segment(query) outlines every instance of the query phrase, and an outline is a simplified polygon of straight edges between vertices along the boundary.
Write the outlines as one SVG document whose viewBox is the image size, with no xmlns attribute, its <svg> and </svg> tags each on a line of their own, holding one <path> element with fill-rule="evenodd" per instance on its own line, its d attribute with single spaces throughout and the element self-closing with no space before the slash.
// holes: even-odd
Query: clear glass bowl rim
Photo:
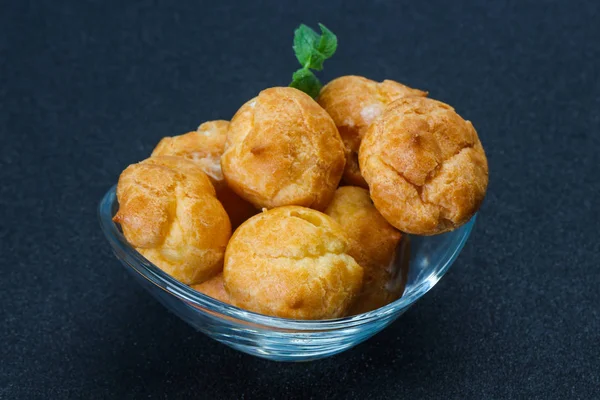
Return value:
<svg viewBox="0 0 600 400">
<path fill-rule="evenodd" d="M 461 251 L 470 235 L 476 219 L 476 215 L 462 227 L 458 244 L 446 261 L 436 273 L 418 284 L 406 290 L 401 298 L 381 308 L 354 316 L 327 320 L 299 320 L 268 316 L 239 308 L 219 301 L 197 291 L 175 279 L 147 260 L 129 244 L 112 219 L 112 209 L 116 202 L 116 184 L 106 192 L 98 206 L 98 215 L 101 228 L 117 257 L 122 261 L 120 255 L 116 251 L 122 252 L 128 260 L 127 265 L 159 288 L 197 308 L 199 312 L 208 312 L 240 320 L 255 325 L 257 324 L 276 329 L 302 331 L 322 331 L 342 329 L 363 325 L 397 313 L 413 304 L 435 285 L 453 263 Z"/>
</svg>

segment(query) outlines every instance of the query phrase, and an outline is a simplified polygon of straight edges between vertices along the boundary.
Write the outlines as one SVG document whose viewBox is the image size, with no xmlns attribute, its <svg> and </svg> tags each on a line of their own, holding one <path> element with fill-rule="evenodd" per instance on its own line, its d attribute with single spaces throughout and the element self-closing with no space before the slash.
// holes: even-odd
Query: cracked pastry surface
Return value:
<svg viewBox="0 0 600 400">
<path fill-rule="evenodd" d="M 130 166 L 124 170 L 119 179 L 117 189 L 119 209 L 114 218 L 115 222 L 119 223 L 128 242 L 145 257 L 164 271 L 185 284 L 199 283 L 217 274 L 222 266 L 225 249 L 231 234 L 230 221 L 223 207 L 216 197 L 213 185 L 200 167 L 184 158 L 171 156 L 156 156 Z"/>
<path fill-rule="evenodd" d="M 451 106 L 435 100 L 421 97 L 401 98 L 390 104 L 379 118 L 369 127 L 360 147 L 359 158 L 361 171 L 369 186 L 371 196 L 377 209 L 392 225 L 404 232 L 422 235 L 432 235 L 452 230 L 468 221 L 478 209 L 484 198 L 488 182 L 488 168 L 486 156 L 476 131 L 470 121 L 466 121 L 457 114 Z"/>
<path fill-rule="evenodd" d="M 347 184 L 368 187 L 359 169 L 358 156 L 359 147 L 363 136 L 369 126 L 383 111 L 388 104 L 397 99 L 410 96 L 427 96 L 427 92 L 411 88 L 395 81 L 389 80 L 378 82 L 359 76 L 344 76 L 333 80 L 323 87 L 317 100 L 320 105 L 330 114 L 338 129 L 345 146 L 346 164 L 343 179 Z"/>
<path fill-rule="evenodd" d="M 327 206 L 340 180 L 345 164 L 344 147 L 336 127 L 330 116 L 310 97 L 297 89 L 286 87 L 276 87 L 265 90 L 242 106 L 233 118 L 230 124 L 224 153 L 221 160 L 224 175 L 230 187 L 239 195 L 252 203 L 258 208 L 270 208 L 288 205 L 297 205 L 322 210 Z"/>
<path fill-rule="evenodd" d="M 196 131 L 189 132 L 185 134 L 171 137 L 165 137 L 160 141 L 152 152 L 152 156 L 178 156 L 183 157 L 199 165 L 208 176 L 217 190 L 221 185 L 225 185 L 220 163 L 220 159 L 224 148 L 229 122 L 224 120 L 207 121 L 200 125 Z"/>
<path fill-rule="evenodd" d="M 397 274 L 392 271 L 395 252 L 401 237 L 401 233 L 386 221 L 384 217 L 378 212 L 370 198 L 368 190 L 360 187 L 350 186 L 337 188 L 332 201 L 324 212 L 338 222 L 349 238 L 350 242 L 349 254 L 353 257 L 364 270 L 363 286 L 360 293 L 354 301 L 349 312 L 349 316 L 376 309 L 395 300 L 401 296 L 404 289 L 403 281 L 400 285 L 395 284 Z"/>
<path fill-rule="evenodd" d="M 349 253 L 350 249 L 349 239 L 339 225 L 327 215 L 305 207 L 287 206 L 273 209 L 254 216 L 239 227 L 232 237 L 227 248 L 223 273 L 226 287 L 235 305 L 256 312 L 279 317 L 301 319 L 329 319 L 343 316 L 362 286 L 363 270 Z"/>
<path fill-rule="evenodd" d="M 192 285 L 193 289 L 209 296 L 215 299 L 225 303 L 231 304 L 231 300 L 229 295 L 225 289 L 224 284 L 223 274 L 219 272 L 219 274 L 208 280 L 200 284 Z"/>
<path fill-rule="evenodd" d="M 228 186 L 224 178 L 221 167 L 221 157 L 223 153 L 228 129 L 230 122 L 223 120 L 207 121 L 200 125 L 197 130 L 181 135 L 170 137 L 164 137 L 153 150 L 152 156 L 176 156 L 183 157 L 197 164 L 208 176 L 216 189 L 217 197 L 222 203 L 230 218 L 231 223 L 234 228 L 253 215 L 257 213 L 256 208 L 233 192 Z"/>
</svg>

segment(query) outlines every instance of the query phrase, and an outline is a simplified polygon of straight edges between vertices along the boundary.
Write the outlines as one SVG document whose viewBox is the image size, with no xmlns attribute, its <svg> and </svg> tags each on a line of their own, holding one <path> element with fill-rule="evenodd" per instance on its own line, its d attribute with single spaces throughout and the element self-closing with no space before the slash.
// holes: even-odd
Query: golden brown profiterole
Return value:
<svg viewBox="0 0 600 400">
<path fill-rule="evenodd" d="M 200 284 L 192 285 L 193 289 L 209 296 L 224 303 L 231 304 L 231 300 L 229 295 L 225 289 L 224 284 L 223 274 L 219 272 L 219 274 L 212 278 Z"/>
<path fill-rule="evenodd" d="M 297 206 L 285 206 L 266 211 L 249 219 L 236 230 L 227 247 L 223 274 L 226 288 L 235 305 L 258 313 L 285 318 L 318 320 L 344 316 L 362 286 L 363 270 L 349 254 L 350 244 L 349 239 L 339 225 L 328 216 L 315 210 Z"/>
<path fill-rule="evenodd" d="M 411 88 L 392 80 L 386 80 L 378 82 L 359 76 L 343 76 L 333 80 L 323 87 L 317 100 L 320 105 L 331 115 L 337 127 L 345 146 L 346 162 L 343 179 L 349 185 L 361 186 L 367 188 L 367 184 L 361 174 L 358 161 L 358 153 L 361 140 L 368 127 L 383 111 L 387 104 L 400 98 L 412 96 L 427 96 L 427 92 Z"/>
<path fill-rule="evenodd" d="M 152 152 L 152 156 L 178 156 L 183 157 L 199 165 L 208 176 L 216 189 L 217 197 L 223 205 L 229 216 L 233 229 L 251 216 L 257 213 L 256 208 L 233 192 L 225 182 L 221 168 L 221 159 L 224 149 L 229 122 L 224 120 L 207 121 L 200 125 L 197 130 L 185 134 L 172 137 L 164 137 Z"/>
<path fill-rule="evenodd" d="M 214 188 L 207 176 L 199 166 L 181 157 L 165 156 L 157 156 L 129 166 L 122 173 L 118 181 L 117 194 L 119 209 L 113 221 L 119 223 L 128 242 L 145 257 L 164 271 L 180 281 L 189 285 L 199 283 L 217 274 L 222 268 L 225 249 L 231 234 L 231 227 L 229 219 L 223 207 L 216 197 Z"/>
<path fill-rule="evenodd" d="M 362 142 L 359 155 L 360 169 L 370 188 L 370 194 L 376 207 L 389 223 L 404 232 L 421 235 L 433 235 L 452 230 L 467 222 L 479 208 L 484 198 L 488 182 L 488 164 L 482 145 L 472 124 L 459 116 L 452 107 L 439 101 L 421 97 L 401 98 L 390 104 L 383 113 L 369 128 Z"/>
<path fill-rule="evenodd" d="M 349 253 L 364 269 L 363 287 L 350 309 L 349 316 L 377 309 L 399 298 L 404 290 L 404 281 L 399 285 L 395 284 L 396 276 L 393 270 L 393 263 L 396 249 L 401 239 L 401 233 L 387 222 L 374 206 L 367 189 L 348 185 L 337 189 L 333 199 L 324 212 L 338 222 L 350 239 L 350 246 Z"/>
<path fill-rule="evenodd" d="M 326 207 L 339 183 L 345 164 L 344 147 L 336 127 L 330 116 L 308 95 L 296 89 L 288 87 L 276 87 L 264 90 L 256 97 L 244 104 L 235 115 L 230 124 L 224 153 L 221 160 L 224 175 L 230 187 L 239 195 L 252 203 L 258 208 L 270 208 L 288 205 L 297 205 L 321 210 Z"/>
</svg>

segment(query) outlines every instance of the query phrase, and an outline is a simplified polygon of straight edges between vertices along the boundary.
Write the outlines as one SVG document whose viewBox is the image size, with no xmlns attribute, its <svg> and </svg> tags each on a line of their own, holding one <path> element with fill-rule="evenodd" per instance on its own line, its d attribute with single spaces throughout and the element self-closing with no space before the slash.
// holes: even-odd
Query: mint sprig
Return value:
<svg viewBox="0 0 600 400">
<path fill-rule="evenodd" d="M 311 70 L 321 71 L 325 60 L 331 58 L 335 52 L 337 47 L 337 39 L 336 35 L 323 25 L 319 23 L 321 31 L 321 36 L 311 28 L 302 24 L 294 31 L 294 43 L 293 48 L 296 56 L 302 67 L 293 73 L 292 81 L 289 86 L 301 90 L 316 99 L 322 86 L 321 82 Z"/>
</svg>

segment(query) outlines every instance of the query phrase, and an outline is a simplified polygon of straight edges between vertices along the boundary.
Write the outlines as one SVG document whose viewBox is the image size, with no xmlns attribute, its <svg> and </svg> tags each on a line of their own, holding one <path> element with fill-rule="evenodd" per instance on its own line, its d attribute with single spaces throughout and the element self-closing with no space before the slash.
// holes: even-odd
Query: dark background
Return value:
<svg viewBox="0 0 600 400">
<path fill-rule="evenodd" d="M 300 398 L 578 398 L 600 397 L 600 247 L 598 242 L 600 175 L 599 1 L 559 2 L 544 1 L 494 2 L 371 1 L 363 4 L 338 1 L 252 1 L 237 3 L 148 1 L 2 2 L 0 7 L 0 248 L 2 271 L 0 282 L 0 398 Z M 144 159 L 161 137 L 188 132 L 207 119 L 230 118 L 241 104 L 268 86 L 286 85 L 297 66 L 291 47 L 293 30 L 301 21 L 313 26 L 320 20 L 339 36 L 338 53 L 324 65 L 323 81 L 345 74 L 359 74 L 378 80 L 389 78 L 430 91 L 430 96 L 448 102 L 477 127 L 490 163 L 490 188 L 473 235 L 451 271 L 433 290 L 387 330 L 354 349 L 322 361 L 300 364 L 280 364 L 243 355 L 201 335 L 164 309 L 133 282 L 109 251 L 96 220 L 96 203 L 128 164 Z"/>
</svg>

